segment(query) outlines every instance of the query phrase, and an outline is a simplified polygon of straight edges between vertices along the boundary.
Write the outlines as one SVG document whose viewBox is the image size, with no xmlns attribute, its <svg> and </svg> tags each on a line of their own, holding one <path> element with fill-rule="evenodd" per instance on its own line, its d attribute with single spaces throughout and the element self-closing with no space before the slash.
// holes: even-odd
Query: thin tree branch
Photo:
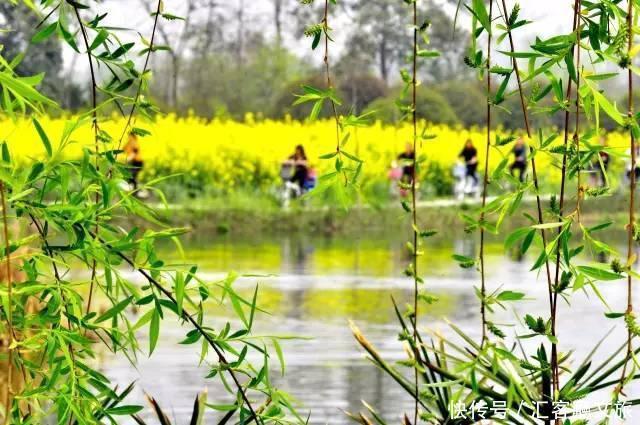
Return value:
<svg viewBox="0 0 640 425">
<path fill-rule="evenodd" d="M 154 17 L 154 23 L 144 64 L 134 99 L 134 101 L 129 114 L 124 128 L 118 142 L 117 148 L 118 152 L 121 148 L 123 140 L 129 129 L 136 111 L 141 94 L 145 76 L 147 72 L 151 55 L 155 45 L 155 38 L 158 26 L 158 23 L 162 5 L 162 0 L 158 0 L 156 10 Z"/>
<path fill-rule="evenodd" d="M 333 83 L 331 77 L 331 70 L 329 58 L 329 32 L 330 30 L 328 17 L 329 15 L 329 0 L 325 0 L 323 16 L 324 36 L 324 47 L 325 47 L 323 60 L 325 67 L 325 73 L 327 85 L 327 89 L 333 89 Z M 336 129 L 336 152 L 340 152 L 341 147 L 340 146 L 340 123 L 336 105 L 333 99 L 330 99 L 333 117 L 335 121 Z"/>
<path fill-rule="evenodd" d="M 412 118 L 413 154 L 411 184 L 412 206 L 413 250 L 413 275 L 414 281 L 413 304 L 413 318 L 412 322 L 413 328 L 414 356 L 416 364 L 414 367 L 414 391 L 417 396 L 419 393 L 419 371 L 417 366 L 420 355 L 417 345 L 418 337 L 418 315 L 419 311 L 418 298 L 419 289 L 418 266 L 418 245 L 417 200 L 417 193 L 416 189 L 417 181 L 417 117 L 417 88 L 418 84 L 417 77 L 418 32 L 417 3 L 418 0 L 414 0 L 412 6 L 413 28 L 412 76 Z M 414 408 L 414 424 L 418 424 L 419 410 L 418 396 L 416 397 Z"/>
<path fill-rule="evenodd" d="M 480 216 L 480 251 L 479 255 L 480 261 L 481 287 L 481 308 L 482 332 L 481 347 L 483 347 L 487 339 L 487 324 L 485 300 L 486 294 L 485 269 L 485 257 L 484 253 L 485 245 L 485 231 L 484 227 L 485 211 L 489 181 L 489 161 L 491 145 L 491 136 L 492 116 L 491 93 L 492 89 L 491 80 L 491 54 L 492 32 L 490 29 L 487 36 L 487 52 L 486 87 L 487 91 L 486 120 L 486 152 L 485 157 L 482 200 L 482 208 Z M 493 21 L 493 0 L 489 0 L 489 22 Z"/>
<path fill-rule="evenodd" d="M 634 241 L 635 213 L 636 169 L 637 158 L 636 149 L 636 140 L 631 129 L 629 135 L 631 154 L 631 162 L 629 190 L 629 222 L 627 226 L 628 237 L 627 244 L 627 264 L 631 263 L 634 255 L 633 245 Z M 630 326 L 627 326 L 627 349 L 625 357 L 625 361 L 620 379 L 619 386 L 617 393 L 623 393 L 628 365 L 631 360 L 633 350 L 632 345 L 633 334 Z M 628 66 L 627 87 L 628 105 L 627 116 L 630 121 L 633 116 L 634 107 L 633 94 L 633 73 L 630 62 Z M 633 46 L 633 2 L 628 0 L 627 20 L 626 22 L 628 34 L 628 38 L 627 53 L 630 57 L 629 53 Z M 626 315 L 633 319 L 633 281 L 631 273 L 628 273 L 627 284 L 627 304 Z"/>
<path fill-rule="evenodd" d="M 258 416 L 236 374 L 230 366 L 230 364 L 215 341 L 187 311 L 183 308 L 181 318 L 189 322 L 203 337 L 215 352 L 221 365 L 225 366 L 225 369 L 233 381 L 243 400 L 252 414 L 252 418 L 249 419 L 244 423 L 249 424 L 254 420 L 258 423 L 263 423 L 262 419 Z M 103 239 L 89 230 L 89 234 L 100 242 L 104 246 L 128 264 L 139 273 L 152 285 L 172 302 L 178 304 L 172 293 L 168 290 L 148 273 L 145 269 L 138 267 L 130 258 L 113 248 L 113 246 Z"/>
<path fill-rule="evenodd" d="M 13 390 L 12 386 L 13 376 L 13 345 L 15 338 L 15 332 L 13 326 L 12 309 L 13 311 L 13 300 L 12 291 L 13 285 L 11 269 L 11 249 L 8 230 L 7 206 L 5 196 L 5 186 L 4 181 L 0 181 L 0 194 L 2 206 L 3 235 L 4 239 L 4 243 L 7 286 L 8 290 L 8 309 L 6 313 L 7 317 L 7 324 L 10 336 L 10 341 L 8 349 L 7 374 L 5 409 L 5 424 L 9 424 L 11 408 L 11 397 Z"/>
<path fill-rule="evenodd" d="M 551 361 L 553 380 L 554 398 L 560 387 L 557 340 L 557 331 L 556 327 L 557 321 L 557 310 L 558 292 L 554 290 L 553 299 L 551 321 L 551 333 L 554 338 L 552 345 L 552 356 Z M 564 129 L 564 140 L 563 145 L 564 149 L 562 162 L 560 195 L 559 204 L 559 217 L 562 218 L 564 213 L 564 209 L 567 167 L 569 130 L 570 108 L 567 108 L 565 112 Z M 575 34 L 580 23 L 579 18 L 581 7 L 581 0 L 575 0 L 573 17 L 572 32 Z M 558 246 L 556 254 L 554 287 L 558 286 L 560 274 L 560 268 L 561 250 Z M 569 102 L 572 99 L 573 81 L 570 77 L 567 84 L 566 98 Z M 574 58 L 580 55 L 580 44 L 578 39 L 573 46 L 574 51 Z M 559 419 L 556 419 L 556 424 L 559 424 Z M 579 98 L 579 92 L 575 95 Z M 577 48 L 577 55 L 575 53 Z M 561 232 L 562 228 L 558 230 Z"/>
<path fill-rule="evenodd" d="M 97 110 L 97 80 L 90 46 L 86 29 L 79 12 L 77 5 L 73 3 L 72 5 L 77 22 L 80 28 L 82 38 L 86 51 L 87 59 L 89 64 L 92 93 L 92 124 L 94 132 L 95 158 L 95 166 L 97 171 L 99 171 L 99 132 Z M 87 313 L 89 313 L 91 306 L 93 293 L 97 278 L 97 263 L 94 259 L 91 269 L 91 280 L 87 304 Z M 100 201 L 100 193 L 96 190 L 95 201 L 97 205 Z M 99 227 L 99 222 L 96 218 L 96 233 L 98 233 Z"/>
</svg>

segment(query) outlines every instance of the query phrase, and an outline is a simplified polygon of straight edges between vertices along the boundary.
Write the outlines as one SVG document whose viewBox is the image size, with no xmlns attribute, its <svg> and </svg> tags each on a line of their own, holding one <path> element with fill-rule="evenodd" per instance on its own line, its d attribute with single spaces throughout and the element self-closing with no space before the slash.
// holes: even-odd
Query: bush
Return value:
<svg viewBox="0 0 640 425">
<path fill-rule="evenodd" d="M 420 119 L 424 119 L 429 122 L 448 125 L 458 125 L 460 121 L 446 98 L 436 90 L 425 88 L 419 88 L 417 95 L 417 114 Z M 385 123 L 396 123 L 401 119 L 401 115 L 396 104 L 398 96 L 396 90 L 396 94 L 379 99 L 368 105 L 367 112 L 376 111 L 376 117 Z"/>
<path fill-rule="evenodd" d="M 435 161 L 429 161 L 427 163 L 421 179 L 423 189 L 420 191 L 424 194 L 431 197 L 436 196 L 436 197 L 449 196 L 453 194 L 453 184 L 454 186 L 453 176 L 450 168 L 443 164 Z"/>
<path fill-rule="evenodd" d="M 449 81 L 437 86 L 436 91 L 444 97 L 448 102 L 459 120 L 465 127 L 476 126 L 484 126 L 486 115 L 486 108 L 487 102 L 483 90 L 477 82 L 459 81 Z"/>
</svg>

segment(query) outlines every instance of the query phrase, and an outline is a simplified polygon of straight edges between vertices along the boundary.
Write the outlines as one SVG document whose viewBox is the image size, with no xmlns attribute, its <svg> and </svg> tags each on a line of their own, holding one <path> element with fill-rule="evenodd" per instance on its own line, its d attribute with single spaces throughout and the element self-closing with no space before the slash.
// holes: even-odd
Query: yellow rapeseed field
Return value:
<svg viewBox="0 0 640 425">
<path fill-rule="evenodd" d="M 333 121 L 321 121 L 306 123 L 290 120 L 256 120 L 249 113 L 244 122 L 216 120 L 211 121 L 193 116 L 181 118 L 170 114 L 156 118 L 155 122 L 138 122 L 136 126 L 150 130 L 152 135 L 140 139 L 142 157 L 145 161 L 144 178 L 148 179 L 164 174 L 183 173 L 182 180 L 192 180 L 201 185 L 208 185 L 230 190 L 239 186 L 261 186 L 274 184 L 278 179 L 279 164 L 291 154 L 298 143 L 303 145 L 312 164 L 319 174 L 333 166 L 333 162 L 317 159 L 320 155 L 334 150 L 336 142 L 335 127 Z M 397 127 L 375 123 L 367 127 L 354 129 L 345 150 L 365 160 L 364 175 L 366 179 L 386 178 L 390 165 L 411 138 L 412 131 L 409 125 Z M 478 149 L 480 164 L 484 163 L 486 139 L 485 130 L 478 128 L 465 129 L 436 125 L 428 127 L 428 133 L 435 135 L 435 139 L 423 142 L 421 149 L 430 164 L 438 164 L 442 173 L 449 173 L 466 139 L 471 139 Z M 7 120 L 0 125 L 4 132 L 1 136 L 7 141 L 13 156 L 38 156 L 44 149 L 31 122 L 27 120 L 14 122 Z M 548 183 L 557 181 L 559 174 L 549 155 L 539 154 L 538 163 L 540 178 Z M 40 121 L 54 144 L 59 140 L 68 119 L 41 117 Z M 76 143 L 70 150 L 69 156 L 78 153 L 82 145 L 93 145 L 92 131 L 88 123 L 76 131 L 73 139 Z M 125 125 L 125 119 L 115 118 L 101 122 L 101 128 L 117 139 Z M 624 150 L 626 136 L 612 133 L 609 137 L 609 145 Z M 509 155 L 509 147 L 503 147 L 502 152 L 492 149 L 490 166 L 496 166 L 504 155 Z"/>
</svg>

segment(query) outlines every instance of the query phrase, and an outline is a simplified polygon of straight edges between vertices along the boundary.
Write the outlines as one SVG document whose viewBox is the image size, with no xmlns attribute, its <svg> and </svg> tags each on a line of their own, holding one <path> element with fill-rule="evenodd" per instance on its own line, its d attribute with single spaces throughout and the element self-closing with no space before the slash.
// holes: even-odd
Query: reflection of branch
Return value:
<svg viewBox="0 0 640 425">
<path fill-rule="evenodd" d="M 215 341 L 189 313 L 183 307 L 181 318 L 189 322 L 205 339 L 214 350 L 218 358 L 219 362 L 229 374 L 252 415 L 249 419 L 243 423 L 248 424 L 254 420 L 258 423 L 262 423 L 262 421 L 254 409 L 246 394 L 245 390 L 222 351 L 218 346 Z M 155 279 L 144 269 L 137 266 L 130 258 L 113 248 L 114 247 L 97 235 L 89 230 L 90 235 L 98 240 L 101 244 L 128 264 L 139 273 L 153 286 L 163 294 L 173 303 L 177 306 L 177 302 L 173 294 Z"/>
</svg>

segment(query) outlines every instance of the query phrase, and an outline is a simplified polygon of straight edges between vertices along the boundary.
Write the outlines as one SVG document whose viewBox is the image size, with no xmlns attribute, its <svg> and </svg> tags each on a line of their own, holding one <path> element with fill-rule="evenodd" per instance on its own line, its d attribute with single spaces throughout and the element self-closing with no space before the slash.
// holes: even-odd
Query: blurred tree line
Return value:
<svg viewBox="0 0 640 425">
<path fill-rule="evenodd" d="M 17 6 L 7 1 L 0 1 L 0 26 L 6 30 L 0 31 L 0 48 L 4 58 L 11 61 L 17 72 L 23 75 L 35 75 L 47 69 L 47 75 L 40 88 L 43 93 L 58 100 L 64 109 L 77 109 L 85 105 L 86 97 L 79 86 L 73 83 L 72 78 L 66 78 L 63 74 L 63 62 L 62 45 L 57 39 L 51 38 L 39 44 L 30 44 L 31 39 L 39 31 L 38 24 L 42 20 L 24 5 Z"/>
<path fill-rule="evenodd" d="M 154 73 L 152 92 L 164 111 L 174 111 L 181 115 L 192 112 L 207 118 L 219 117 L 242 120 L 247 112 L 267 118 L 280 119 L 287 116 L 303 120 L 310 111 L 303 106 L 291 106 L 303 84 L 324 88 L 325 83 L 317 52 L 314 59 L 309 47 L 312 40 L 303 37 L 304 29 L 321 18 L 320 3 L 315 8 L 299 7 L 299 0 L 264 0 L 260 3 L 264 8 L 256 12 L 255 0 L 183 0 L 179 19 L 159 21 L 156 44 L 171 47 L 152 55 Z M 333 67 L 344 112 L 352 110 L 358 113 L 377 111 L 376 117 L 387 123 L 395 123 L 400 119 L 395 102 L 399 95 L 399 71 L 408 64 L 412 33 L 406 24 L 408 9 L 400 0 L 341 0 L 334 24 L 340 28 L 338 48 L 332 52 Z M 418 114 L 431 122 L 462 126 L 484 125 L 486 110 L 484 83 L 476 79 L 463 60 L 468 48 L 469 34 L 459 28 L 454 31 L 450 3 L 455 4 L 457 0 L 426 0 L 421 3 L 422 12 L 429 17 L 431 48 L 442 53 L 436 60 L 423 61 L 420 78 L 425 84 L 419 87 Z M 88 94 L 64 73 L 75 73 L 75 63 L 64 64 L 61 44 L 52 37 L 42 44 L 29 45 L 40 18 L 24 8 L 17 8 L 7 2 L 0 2 L 0 20 L 11 30 L 0 33 L 0 42 L 5 57 L 12 59 L 28 48 L 31 54 L 17 66 L 18 71 L 28 75 L 42 69 L 49 69 L 42 91 L 64 101 L 63 108 L 73 110 L 87 108 Z M 495 122 L 508 128 L 519 127 L 522 122 L 518 96 L 508 96 L 503 106 L 512 113 L 497 112 Z M 531 111 L 536 125 L 550 126 L 562 124 L 552 122 L 544 112 L 544 105 L 535 105 Z M 133 7 L 151 14 L 154 0 L 131 0 Z"/>
</svg>

